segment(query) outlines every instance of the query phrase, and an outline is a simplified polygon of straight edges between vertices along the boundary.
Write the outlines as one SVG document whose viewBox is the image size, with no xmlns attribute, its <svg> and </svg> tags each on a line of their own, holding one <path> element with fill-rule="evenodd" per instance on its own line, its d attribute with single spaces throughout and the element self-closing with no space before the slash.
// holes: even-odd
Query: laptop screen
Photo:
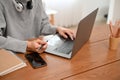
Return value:
<svg viewBox="0 0 120 80">
<path fill-rule="evenodd" d="M 91 32 L 92 32 L 92 30 L 95 20 L 97 14 L 98 8 L 96 9 L 84 18 L 80 21 L 78 25 L 78 29 L 76 34 L 76 38 L 74 44 L 72 52 L 72 56 L 76 53 L 77 53 L 80 48 L 89 40 Z"/>
</svg>

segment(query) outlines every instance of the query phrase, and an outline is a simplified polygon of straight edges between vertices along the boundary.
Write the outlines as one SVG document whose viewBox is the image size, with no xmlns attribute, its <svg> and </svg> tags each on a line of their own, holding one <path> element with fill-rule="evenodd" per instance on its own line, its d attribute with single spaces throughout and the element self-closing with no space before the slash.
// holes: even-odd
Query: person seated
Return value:
<svg viewBox="0 0 120 80">
<path fill-rule="evenodd" d="M 68 38 L 67 34 L 68 35 L 69 35 L 71 39 L 75 38 L 74 34 L 71 30 L 66 28 L 60 27 L 51 26 L 51 24 L 49 22 L 48 16 L 47 16 L 43 7 L 42 2 L 41 0 L 0 0 L 0 48 L 6 49 L 9 50 L 16 52 L 18 52 L 25 53 L 29 51 L 32 52 L 42 53 L 47 47 L 47 42 L 46 42 L 42 39 L 38 37 L 41 35 L 45 35 L 58 33 L 65 38 Z M 42 44 L 43 46 L 40 50 L 39 48 Z"/>
</svg>

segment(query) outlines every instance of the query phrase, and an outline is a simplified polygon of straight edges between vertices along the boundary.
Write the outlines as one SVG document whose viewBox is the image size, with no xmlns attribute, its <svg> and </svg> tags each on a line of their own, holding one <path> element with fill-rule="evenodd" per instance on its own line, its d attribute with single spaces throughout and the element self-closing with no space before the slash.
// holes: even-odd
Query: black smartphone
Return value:
<svg viewBox="0 0 120 80">
<path fill-rule="evenodd" d="M 34 69 L 42 67 L 47 65 L 47 64 L 38 53 L 34 52 L 30 54 L 25 54 L 25 56 L 26 58 Z"/>
</svg>

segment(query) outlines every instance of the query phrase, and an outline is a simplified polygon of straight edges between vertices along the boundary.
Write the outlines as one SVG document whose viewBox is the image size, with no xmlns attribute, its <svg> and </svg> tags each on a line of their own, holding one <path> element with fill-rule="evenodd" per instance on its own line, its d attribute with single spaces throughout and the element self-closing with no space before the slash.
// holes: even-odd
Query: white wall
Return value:
<svg viewBox="0 0 120 80">
<path fill-rule="evenodd" d="M 94 9 L 98 7 L 100 8 L 99 11 L 97 20 L 100 20 L 104 18 L 104 16 L 103 18 L 104 14 L 108 12 L 109 2 L 109 0 L 44 0 L 46 4 L 46 7 L 52 9 L 57 10 L 58 12 L 55 16 L 55 24 L 58 25 L 65 26 L 77 24 L 80 20 L 80 19 L 90 12 Z"/>
<path fill-rule="evenodd" d="M 113 23 L 118 20 L 120 20 L 120 8 L 119 10 L 120 6 L 120 0 L 111 0 L 110 3 L 109 14 L 107 22 L 108 24 L 110 20 L 111 21 L 113 22 Z"/>
</svg>

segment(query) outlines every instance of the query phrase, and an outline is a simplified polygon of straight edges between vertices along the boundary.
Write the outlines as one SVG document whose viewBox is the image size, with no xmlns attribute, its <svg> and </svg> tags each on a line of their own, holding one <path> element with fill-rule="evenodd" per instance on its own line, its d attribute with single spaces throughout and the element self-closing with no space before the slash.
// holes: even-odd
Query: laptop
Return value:
<svg viewBox="0 0 120 80">
<path fill-rule="evenodd" d="M 45 51 L 45 52 L 59 56 L 70 59 L 80 50 L 85 43 L 89 40 L 91 32 L 92 32 L 92 30 L 95 20 L 98 10 L 98 8 L 96 9 L 89 14 L 85 17 L 79 22 L 78 27 L 76 34 L 76 38 L 74 40 L 68 39 L 70 38 L 66 39 L 62 37 L 58 35 L 60 34 L 50 35 L 45 37 L 45 40 L 49 41 L 48 42 L 48 46 L 46 50 Z"/>
</svg>

